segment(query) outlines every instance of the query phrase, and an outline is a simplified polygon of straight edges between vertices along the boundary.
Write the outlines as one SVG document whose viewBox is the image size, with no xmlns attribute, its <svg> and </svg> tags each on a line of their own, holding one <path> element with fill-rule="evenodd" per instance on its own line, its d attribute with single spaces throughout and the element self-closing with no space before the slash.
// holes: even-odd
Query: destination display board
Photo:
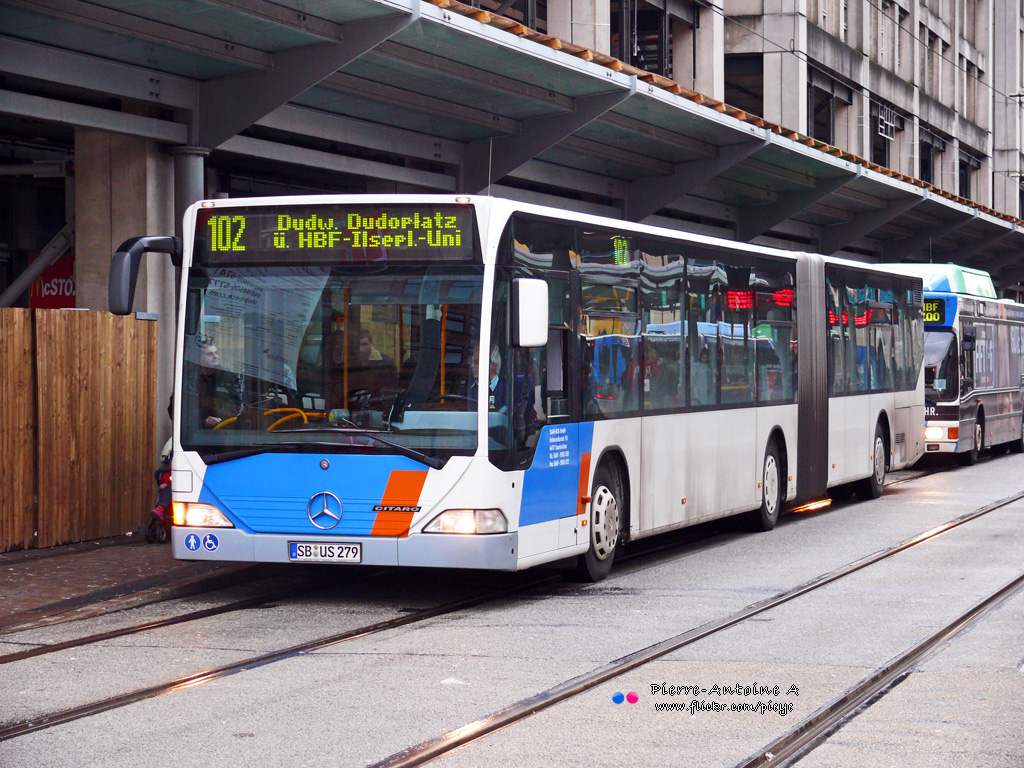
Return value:
<svg viewBox="0 0 1024 768">
<path fill-rule="evenodd" d="M 923 304 L 924 323 L 927 325 L 946 325 L 946 304 L 944 299 L 940 298 L 925 298 Z"/>
<path fill-rule="evenodd" d="M 469 205 L 435 205 L 396 204 L 378 205 L 314 204 L 307 205 L 217 206 L 200 209 L 197 216 L 193 263 L 216 265 L 252 263 L 338 262 L 356 264 L 435 261 L 460 262 L 479 260 L 474 209 Z"/>
</svg>

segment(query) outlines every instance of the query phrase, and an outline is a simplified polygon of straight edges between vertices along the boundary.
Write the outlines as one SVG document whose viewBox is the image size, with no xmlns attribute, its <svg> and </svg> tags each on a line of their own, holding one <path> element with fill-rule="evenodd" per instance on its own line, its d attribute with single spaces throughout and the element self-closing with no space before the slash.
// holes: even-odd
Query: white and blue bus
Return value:
<svg viewBox="0 0 1024 768">
<path fill-rule="evenodd" d="M 989 273 L 980 270 L 948 264 L 901 266 L 921 276 L 924 282 L 926 433 L 926 453 L 954 453 L 959 462 L 966 465 L 976 464 L 980 450 L 1024 452 L 1024 425 L 1022 419 L 1024 386 L 1024 305 L 998 298 Z"/>
<path fill-rule="evenodd" d="M 441 196 L 311 196 L 203 201 L 188 208 L 183 248 L 173 238 L 139 237 L 124 244 L 111 263 L 111 311 L 130 312 L 138 262 L 144 251 L 170 252 L 182 269 L 173 435 L 173 554 L 182 559 L 351 563 L 516 570 L 556 561 L 586 579 L 602 579 L 624 542 L 742 512 L 756 529 L 771 530 L 784 507 L 851 490 L 866 499 L 880 495 L 886 471 L 913 463 L 924 451 L 922 280 L 853 262 L 765 248 L 489 197 Z"/>
</svg>

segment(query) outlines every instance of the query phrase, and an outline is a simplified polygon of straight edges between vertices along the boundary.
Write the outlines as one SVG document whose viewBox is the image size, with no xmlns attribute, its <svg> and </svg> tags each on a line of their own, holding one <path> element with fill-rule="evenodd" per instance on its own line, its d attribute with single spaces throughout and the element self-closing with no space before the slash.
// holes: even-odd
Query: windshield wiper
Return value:
<svg viewBox="0 0 1024 768">
<path fill-rule="evenodd" d="M 375 441 L 391 448 L 400 454 L 420 462 L 430 467 L 439 469 L 444 467 L 445 462 L 438 458 L 424 453 L 417 450 L 385 439 L 363 427 L 361 427 L 344 418 L 339 419 L 349 425 L 350 429 L 335 427 L 320 427 L 312 429 L 276 430 L 279 434 L 294 434 L 315 432 L 334 433 L 339 431 L 346 432 L 353 430 Z"/>
<path fill-rule="evenodd" d="M 261 454 L 281 449 L 288 449 L 303 448 L 309 446 L 337 447 L 338 443 L 327 441 L 287 441 L 283 442 L 263 444 L 235 450 L 206 454 L 200 453 L 200 456 L 207 466 L 219 463 Z"/>
</svg>

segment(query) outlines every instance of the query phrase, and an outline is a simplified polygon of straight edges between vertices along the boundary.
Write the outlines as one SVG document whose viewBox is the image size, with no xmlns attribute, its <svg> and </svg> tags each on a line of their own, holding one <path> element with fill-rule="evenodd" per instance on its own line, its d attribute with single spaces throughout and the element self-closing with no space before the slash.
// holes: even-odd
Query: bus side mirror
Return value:
<svg viewBox="0 0 1024 768">
<path fill-rule="evenodd" d="M 521 348 L 541 347 L 548 342 L 548 284 L 543 279 L 517 278 L 512 283 L 514 345 Z"/>
<path fill-rule="evenodd" d="M 146 252 L 159 252 L 169 254 L 176 267 L 181 265 L 181 242 L 175 237 L 164 237 L 150 236 L 129 239 L 122 244 L 112 258 L 108 284 L 108 302 L 111 314 L 126 315 L 131 313 L 133 304 L 137 278 L 142 256 Z"/>
<path fill-rule="evenodd" d="M 975 340 L 976 336 L 973 328 L 969 329 L 965 327 L 961 343 L 963 352 L 973 352 L 975 349 Z"/>
</svg>

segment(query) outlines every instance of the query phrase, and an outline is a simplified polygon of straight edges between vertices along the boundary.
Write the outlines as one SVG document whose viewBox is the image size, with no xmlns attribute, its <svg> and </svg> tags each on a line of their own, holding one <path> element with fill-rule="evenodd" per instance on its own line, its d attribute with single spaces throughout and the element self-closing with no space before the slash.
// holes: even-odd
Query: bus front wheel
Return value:
<svg viewBox="0 0 1024 768">
<path fill-rule="evenodd" d="M 579 557 L 576 572 L 577 580 L 589 582 L 598 582 L 607 577 L 610 572 L 620 539 L 624 511 L 622 485 L 618 472 L 608 464 L 604 462 L 595 473 L 592 495 L 589 534 L 590 546 L 586 553 Z"/>
<path fill-rule="evenodd" d="M 980 452 L 984 446 L 984 422 L 980 409 L 975 420 L 973 447 L 968 451 L 958 455 L 958 461 L 963 466 L 973 466 L 977 464 Z"/>
</svg>

